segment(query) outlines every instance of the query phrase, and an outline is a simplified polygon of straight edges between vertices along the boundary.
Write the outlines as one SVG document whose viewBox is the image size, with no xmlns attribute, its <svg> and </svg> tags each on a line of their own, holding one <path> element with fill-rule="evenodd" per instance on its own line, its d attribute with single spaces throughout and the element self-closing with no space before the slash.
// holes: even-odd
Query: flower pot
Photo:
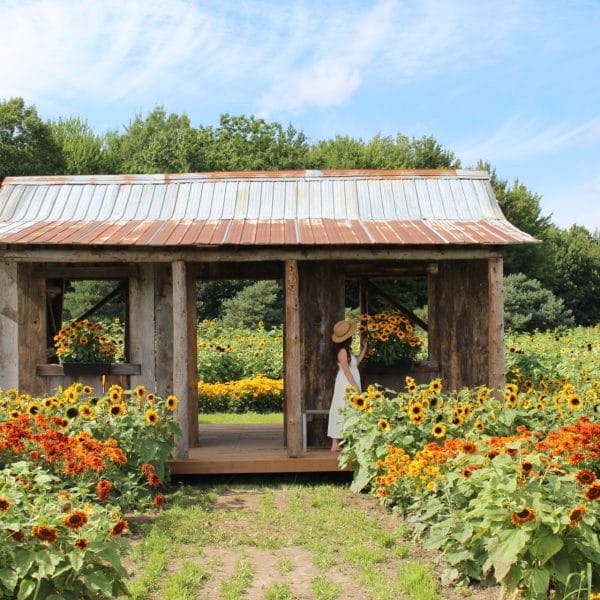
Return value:
<svg viewBox="0 0 600 600">
<path fill-rule="evenodd" d="M 412 361 L 408 360 L 402 360 L 389 365 L 374 363 L 366 363 L 364 369 L 364 375 L 360 378 L 364 381 L 361 382 L 363 389 L 368 385 L 378 384 L 387 389 L 391 389 L 397 391 L 403 391 L 405 388 L 405 376 L 411 375 Z"/>
<path fill-rule="evenodd" d="M 109 374 L 111 366 L 111 363 L 84 363 L 66 362 L 62 364 L 64 374 L 68 376 L 95 375 L 102 375 Z"/>
</svg>

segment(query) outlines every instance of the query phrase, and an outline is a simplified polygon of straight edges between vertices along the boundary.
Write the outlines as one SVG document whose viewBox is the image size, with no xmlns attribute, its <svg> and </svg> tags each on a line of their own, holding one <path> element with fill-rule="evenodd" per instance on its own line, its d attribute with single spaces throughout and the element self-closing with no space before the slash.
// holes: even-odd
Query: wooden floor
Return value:
<svg viewBox="0 0 600 600">
<path fill-rule="evenodd" d="M 338 453 L 333 453 L 327 448 L 309 448 L 302 458 L 289 458 L 283 443 L 283 425 L 277 424 L 267 425 L 200 425 L 199 431 L 200 447 L 190 448 L 188 460 L 171 460 L 170 465 L 172 474 L 190 475 L 199 474 L 243 474 L 333 472 L 338 471 Z"/>
</svg>

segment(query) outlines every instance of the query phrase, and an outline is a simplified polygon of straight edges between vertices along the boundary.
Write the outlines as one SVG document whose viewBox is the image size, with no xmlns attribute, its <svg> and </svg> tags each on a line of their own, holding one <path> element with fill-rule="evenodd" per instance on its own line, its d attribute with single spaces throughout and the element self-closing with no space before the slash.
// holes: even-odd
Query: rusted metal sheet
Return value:
<svg viewBox="0 0 600 600">
<path fill-rule="evenodd" d="M 294 171 L 191 174 L 6 178 L 0 189 L 0 243 L 18 245 L 182 246 L 347 245 L 401 245 L 510 244 L 534 241 L 532 237 L 514 227 L 505 219 L 493 194 L 488 174 L 480 171 L 441 170 L 437 171 L 346 171 Z"/>
</svg>

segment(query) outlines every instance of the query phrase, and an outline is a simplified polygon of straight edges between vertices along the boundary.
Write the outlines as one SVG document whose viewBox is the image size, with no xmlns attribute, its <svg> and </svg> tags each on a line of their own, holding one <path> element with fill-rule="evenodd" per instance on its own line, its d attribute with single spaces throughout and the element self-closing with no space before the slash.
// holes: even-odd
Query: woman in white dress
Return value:
<svg viewBox="0 0 600 600">
<path fill-rule="evenodd" d="M 352 385 L 359 394 L 361 390 L 361 384 L 358 366 L 365 356 L 367 349 L 367 341 L 365 337 L 361 342 L 361 350 L 358 356 L 352 354 L 351 349 L 352 338 L 356 328 L 355 322 L 344 320 L 336 323 L 333 328 L 332 339 L 335 345 L 334 349 L 338 367 L 338 372 L 336 377 L 332 402 L 330 408 L 327 434 L 332 440 L 331 450 L 339 453 L 342 426 L 340 410 L 346 406 L 345 393 L 346 389 Z"/>
</svg>

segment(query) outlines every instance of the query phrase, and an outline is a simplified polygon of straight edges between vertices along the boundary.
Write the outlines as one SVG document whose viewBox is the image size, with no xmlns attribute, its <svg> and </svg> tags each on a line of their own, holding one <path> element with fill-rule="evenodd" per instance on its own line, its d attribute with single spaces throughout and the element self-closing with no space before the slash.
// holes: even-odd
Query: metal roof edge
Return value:
<svg viewBox="0 0 600 600">
<path fill-rule="evenodd" d="M 387 170 L 365 169 L 332 169 L 322 170 L 308 169 L 306 170 L 257 171 L 236 171 L 158 174 L 65 175 L 41 176 L 7 176 L 1 186 L 16 185 L 81 185 L 86 184 L 99 185 L 122 184 L 157 184 L 180 183 L 198 181 L 240 180 L 311 180 L 324 178 L 341 179 L 424 179 L 437 178 L 466 179 L 490 179 L 487 171 L 458 169 L 403 169 Z"/>
</svg>

